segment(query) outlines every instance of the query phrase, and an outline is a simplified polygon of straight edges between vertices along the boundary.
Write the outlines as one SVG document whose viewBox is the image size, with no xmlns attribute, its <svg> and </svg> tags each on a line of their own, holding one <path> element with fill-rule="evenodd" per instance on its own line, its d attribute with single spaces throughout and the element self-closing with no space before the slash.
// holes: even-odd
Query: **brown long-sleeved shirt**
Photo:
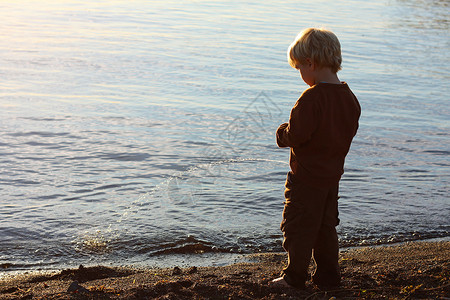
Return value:
<svg viewBox="0 0 450 300">
<path fill-rule="evenodd" d="M 325 187 L 338 183 L 344 171 L 344 162 L 353 138 L 357 131 L 361 108 L 357 99 L 346 83 L 339 84 L 319 83 L 304 91 L 291 111 L 289 122 L 280 125 L 276 134 L 278 147 L 290 147 L 290 167 L 295 179 L 317 187 Z"/>
</svg>

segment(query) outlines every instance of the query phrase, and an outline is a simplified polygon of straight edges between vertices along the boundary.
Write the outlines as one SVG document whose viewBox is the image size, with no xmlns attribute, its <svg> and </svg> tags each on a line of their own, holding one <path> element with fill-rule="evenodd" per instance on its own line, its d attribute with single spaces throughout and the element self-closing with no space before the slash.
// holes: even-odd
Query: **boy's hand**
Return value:
<svg viewBox="0 0 450 300">
<path fill-rule="evenodd" d="M 276 134 L 277 145 L 280 147 L 288 147 L 288 145 L 285 145 L 282 141 L 282 137 L 285 129 L 287 128 L 288 124 L 289 123 L 282 123 L 278 128 Z"/>
<path fill-rule="evenodd" d="M 278 127 L 277 131 L 282 130 L 284 130 L 288 125 L 288 123 L 284 123 L 282 124 Z"/>
</svg>

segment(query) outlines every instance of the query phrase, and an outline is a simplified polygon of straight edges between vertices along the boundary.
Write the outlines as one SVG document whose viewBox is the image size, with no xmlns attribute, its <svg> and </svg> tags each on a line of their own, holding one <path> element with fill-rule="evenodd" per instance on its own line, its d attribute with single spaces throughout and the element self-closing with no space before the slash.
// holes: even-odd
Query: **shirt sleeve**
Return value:
<svg viewBox="0 0 450 300">
<path fill-rule="evenodd" d="M 311 139 L 311 137 L 317 127 L 318 119 L 318 113 L 314 101 L 312 101 L 300 98 L 291 111 L 289 122 L 281 125 L 277 130 L 277 143 L 279 147 L 297 147 Z"/>
</svg>

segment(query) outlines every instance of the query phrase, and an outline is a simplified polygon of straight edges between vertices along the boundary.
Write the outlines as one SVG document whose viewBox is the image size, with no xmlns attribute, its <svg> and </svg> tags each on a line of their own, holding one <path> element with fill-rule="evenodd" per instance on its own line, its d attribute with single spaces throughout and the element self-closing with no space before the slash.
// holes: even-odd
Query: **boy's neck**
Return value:
<svg viewBox="0 0 450 300">
<path fill-rule="evenodd" d="M 341 82 L 338 77 L 336 73 L 332 72 L 329 68 L 326 67 L 314 70 L 314 83 L 317 84 L 321 82 L 325 83 L 340 84 L 341 84 Z"/>
</svg>

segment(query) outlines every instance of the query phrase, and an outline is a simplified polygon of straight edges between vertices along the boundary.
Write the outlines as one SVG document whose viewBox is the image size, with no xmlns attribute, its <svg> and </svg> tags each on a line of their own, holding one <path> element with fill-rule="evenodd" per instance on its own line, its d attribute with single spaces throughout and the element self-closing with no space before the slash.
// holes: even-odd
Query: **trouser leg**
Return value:
<svg viewBox="0 0 450 300">
<path fill-rule="evenodd" d="M 281 228 L 284 236 L 283 247 L 288 253 L 288 265 L 283 271 L 285 280 L 291 285 L 299 287 L 303 287 L 308 276 L 308 268 L 310 263 L 312 251 L 314 247 L 321 228 L 324 210 L 328 193 L 328 189 L 315 188 L 299 183 L 291 184 L 288 179 L 286 185 L 285 196 L 286 200 L 283 215 L 283 220 L 281 224 Z"/>
<path fill-rule="evenodd" d="M 324 286 L 336 286 L 340 284 L 340 270 L 338 262 L 339 256 L 339 249 L 338 238 L 336 230 L 336 226 L 339 224 L 338 211 L 338 186 L 331 188 L 328 194 L 325 207 L 321 226 L 314 246 L 313 255 L 317 266 L 316 271 L 313 276 L 313 280 L 316 284 Z"/>
</svg>

